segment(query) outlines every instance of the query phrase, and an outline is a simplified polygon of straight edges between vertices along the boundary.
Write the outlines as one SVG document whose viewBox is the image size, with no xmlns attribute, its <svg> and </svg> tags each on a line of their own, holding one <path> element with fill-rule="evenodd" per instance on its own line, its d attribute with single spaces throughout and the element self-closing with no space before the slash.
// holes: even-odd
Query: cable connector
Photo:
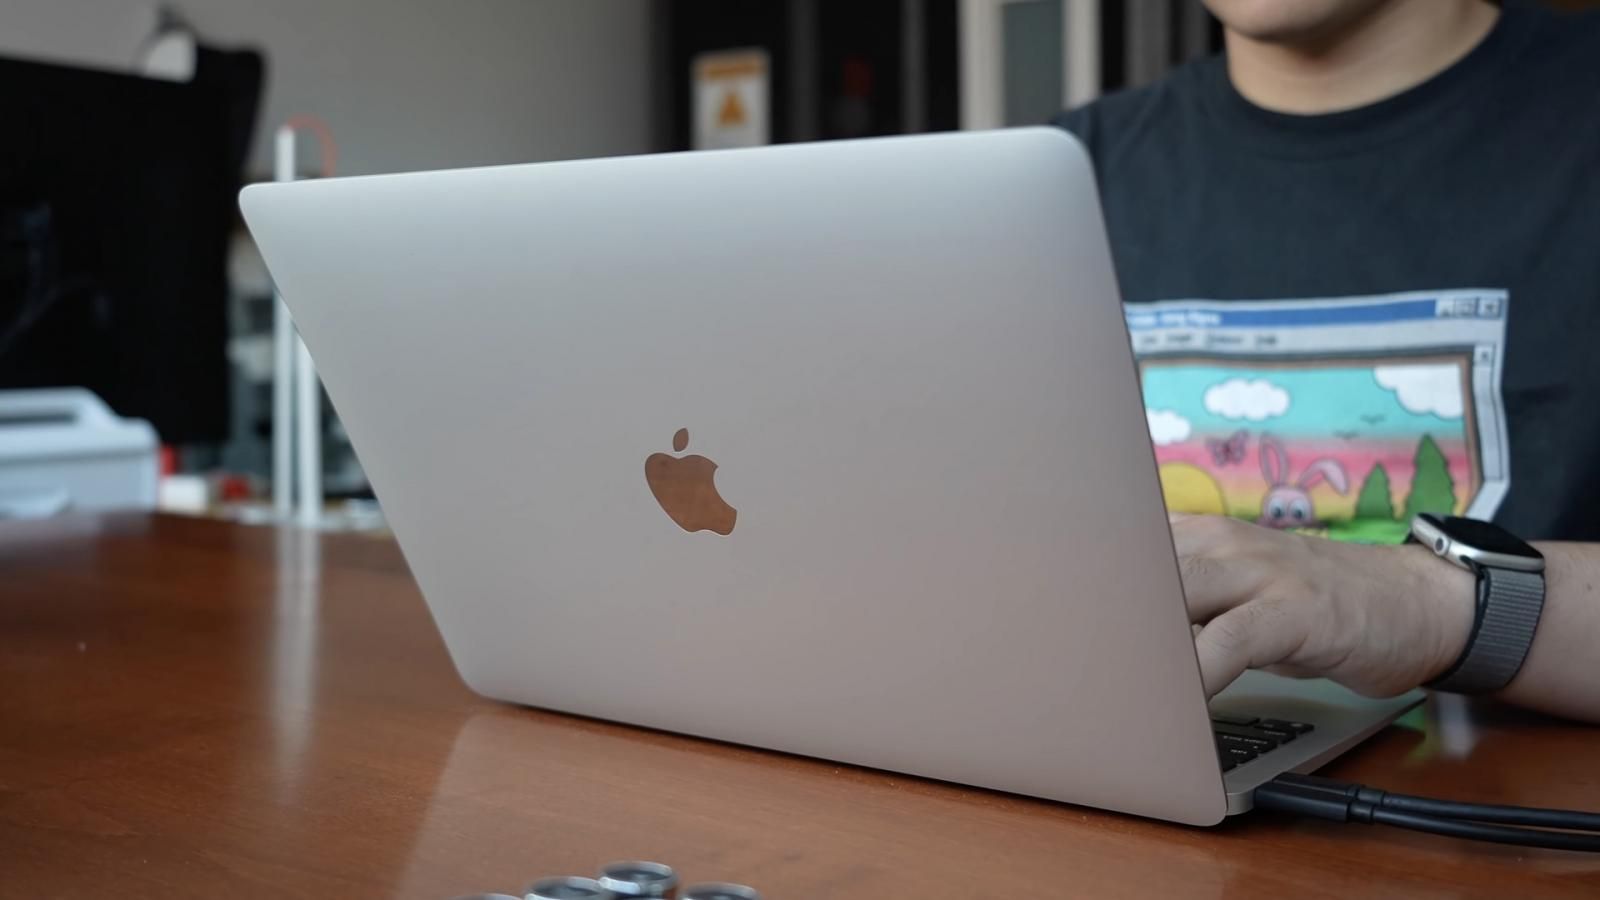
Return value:
<svg viewBox="0 0 1600 900">
<path fill-rule="evenodd" d="M 1372 825 L 1374 812 L 1385 803 L 1388 793 L 1362 785 L 1315 776 L 1286 773 L 1257 788 L 1254 793 L 1255 805 L 1259 808 L 1273 809 L 1339 822 L 1355 821 Z"/>
</svg>

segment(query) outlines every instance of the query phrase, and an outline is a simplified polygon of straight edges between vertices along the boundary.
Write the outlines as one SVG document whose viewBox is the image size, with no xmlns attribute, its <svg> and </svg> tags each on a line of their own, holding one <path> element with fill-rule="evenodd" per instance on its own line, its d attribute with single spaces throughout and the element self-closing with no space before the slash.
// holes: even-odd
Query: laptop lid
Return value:
<svg viewBox="0 0 1600 900">
<path fill-rule="evenodd" d="M 466 683 L 492 698 L 1190 823 L 1219 822 L 1225 800 L 1142 405 L 1087 155 L 1065 132 L 1037 128 L 251 186 L 242 207 Z"/>
</svg>

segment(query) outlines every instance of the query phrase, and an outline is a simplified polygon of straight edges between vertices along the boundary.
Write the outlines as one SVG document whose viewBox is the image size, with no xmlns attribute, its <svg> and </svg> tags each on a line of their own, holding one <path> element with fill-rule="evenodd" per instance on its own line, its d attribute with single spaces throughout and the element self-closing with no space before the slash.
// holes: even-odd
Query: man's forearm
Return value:
<svg viewBox="0 0 1600 900">
<path fill-rule="evenodd" d="M 1544 543 L 1535 545 L 1547 560 L 1545 604 L 1530 651 L 1519 674 L 1497 695 L 1501 699 L 1556 715 L 1600 723 L 1600 544 Z"/>
</svg>

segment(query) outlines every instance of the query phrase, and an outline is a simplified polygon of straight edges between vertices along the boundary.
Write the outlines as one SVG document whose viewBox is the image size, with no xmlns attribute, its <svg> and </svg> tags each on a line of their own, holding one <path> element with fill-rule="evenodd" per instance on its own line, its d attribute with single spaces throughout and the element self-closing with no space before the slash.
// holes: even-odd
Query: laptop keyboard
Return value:
<svg viewBox="0 0 1600 900">
<path fill-rule="evenodd" d="M 1268 718 L 1257 718 L 1212 712 L 1211 718 L 1222 770 L 1225 772 L 1234 768 L 1314 730 L 1314 726 L 1307 723 Z"/>
</svg>

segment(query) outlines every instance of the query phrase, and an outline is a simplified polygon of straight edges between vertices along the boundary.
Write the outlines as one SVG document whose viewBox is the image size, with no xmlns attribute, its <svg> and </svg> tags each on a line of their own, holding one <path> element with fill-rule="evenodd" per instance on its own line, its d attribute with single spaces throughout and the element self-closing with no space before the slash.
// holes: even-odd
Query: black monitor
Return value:
<svg viewBox="0 0 1600 900">
<path fill-rule="evenodd" d="M 236 220 L 236 198 L 260 92 L 263 64 L 256 53 L 227 53 L 201 49 L 192 81 L 183 83 L 0 58 L 0 117 L 6 137 L 0 141 L 0 387 L 84 386 L 94 391 L 121 415 L 150 420 L 166 444 L 222 441 L 228 432 L 227 251 Z"/>
</svg>

